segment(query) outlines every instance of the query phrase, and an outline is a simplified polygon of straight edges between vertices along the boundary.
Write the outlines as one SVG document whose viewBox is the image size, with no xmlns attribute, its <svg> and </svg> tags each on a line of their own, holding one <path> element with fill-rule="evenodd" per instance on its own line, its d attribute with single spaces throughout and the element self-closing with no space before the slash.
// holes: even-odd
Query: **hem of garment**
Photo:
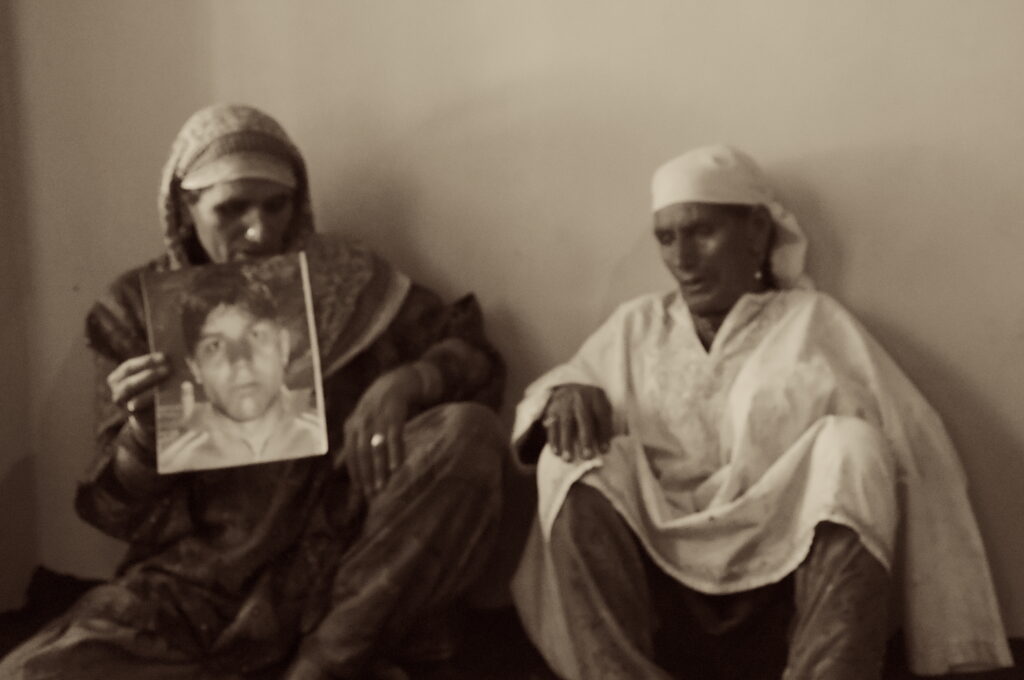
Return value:
<svg viewBox="0 0 1024 680">
<path fill-rule="evenodd" d="M 602 466 L 600 458 L 576 465 L 573 471 L 566 474 L 560 486 L 555 490 L 550 508 L 540 520 L 544 542 L 549 542 L 553 525 L 573 484 L 583 482 L 596 489 L 609 501 L 642 543 L 646 551 L 660 568 L 676 580 L 693 589 L 710 594 L 727 594 L 745 591 L 780 581 L 793 571 L 803 562 L 810 550 L 813 540 L 815 527 L 822 522 L 831 522 L 845 526 L 857 533 L 859 541 L 887 572 L 892 573 L 891 555 L 872 533 L 862 528 L 859 523 L 845 515 L 834 510 L 822 514 L 807 532 L 796 541 L 797 547 L 790 558 L 761 575 L 740 580 L 726 585 L 696 578 L 681 571 L 658 554 L 618 501 L 598 486 L 588 483 L 584 477 L 589 472 Z"/>
<path fill-rule="evenodd" d="M 987 640 L 950 640 L 944 645 L 929 645 L 925 651 L 918 650 L 914 657 L 908 660 L 908 665 L 913 674 L 927 676 L 940 676 L 952 673 L 975 673 L 1013 667 L 1014 661 L 1007 642 L 1000 645 Z"/>
<path fill-rule="evenodd" d="M 886 551 L 870 539 L 866 541 L 867 532 L 862 532 L 856 523 L 840 513 L 831 512 L 825 513 L 795 542 L 796 546 L 791 556 L 777 565 L 758 574 L 726 584 L 700 579 L 684 572 L 664 559 L 653 547 L 616 500 L 603 492 L 599 487 L 588 484 L 601 492 L 626 522 L 643 546 L 648 555 L 664 572 L 683 585 L 703 593 L 713 595 L 733 594 L 751 590 L 779 582 L 795 571 L 806 558 L 812 546 L 817 525 L 823 522 L 829 522 L 845 526 L 856 533 L 861 544 L 877 560 L 887 573 L 891 573 L 891 565 Z M 587 484 L 586 479 L 577 480 Z"/>
</svg>

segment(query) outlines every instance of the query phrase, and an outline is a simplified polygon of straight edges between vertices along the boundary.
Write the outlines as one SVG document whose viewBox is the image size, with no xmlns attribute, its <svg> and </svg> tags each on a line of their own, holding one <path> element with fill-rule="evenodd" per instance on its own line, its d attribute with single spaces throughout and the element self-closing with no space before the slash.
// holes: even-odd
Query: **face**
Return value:
<svg viewBox="0 0 1024 680">
<path fill-rule="evenodd" d="M 761 211 L 754 209 L 749 214 L 738 214 L 729 207 L 707 203 L 686 202 L 670 205 L 656 212 L 654 218 L 654 231 L 663 261 L 678 283 L 682 295 L 691 313 L 700 316 L 721 316 L 726 314 L 743 294 L 761 289 L 762 285 L 754 276 L 765 260 L 770 224 Z"/>
<path fill-rule="evenodd" d="M 213 263 L 220 263 L 276 254 L 282 252 L 294 211 L 294 190 L 275 182 L 259 179 L 242 179 L 217 184 L 202 190 L 194 202 L 186 201 L 186 206 L 191 216 L 198 239 Z"/>
<path fill-rule="evenodd" d="M 274 321 L 256 318 L 247 311 L 236 306 L 219 305 L 210 312 L 202 329 L 193 356 L 188 359 L 188 364 L 197 382 L 201 384 L 214 408 L 238 422 L 250 421 L 262 417 L 279 397 L 290 349 L 288 332 Z"/>
</svg>

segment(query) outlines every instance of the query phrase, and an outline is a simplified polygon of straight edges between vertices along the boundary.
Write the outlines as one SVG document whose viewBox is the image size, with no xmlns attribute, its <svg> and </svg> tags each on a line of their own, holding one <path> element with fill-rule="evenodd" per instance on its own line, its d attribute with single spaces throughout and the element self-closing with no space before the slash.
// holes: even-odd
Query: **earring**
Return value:
<svg viewBox="0 0 1024 680">
<path fill-rule="evenodd" d="M 759 269 L 755 271 L 754 276 L 754 280 L 759 282 L 762 281 L 763 277 L 763 272 Z"/>
</svg>

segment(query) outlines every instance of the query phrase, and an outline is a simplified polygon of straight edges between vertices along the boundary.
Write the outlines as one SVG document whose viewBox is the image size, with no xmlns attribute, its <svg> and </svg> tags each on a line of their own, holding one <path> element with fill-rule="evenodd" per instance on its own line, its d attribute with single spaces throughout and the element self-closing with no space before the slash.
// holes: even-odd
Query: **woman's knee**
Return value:
<svg viewBox="0 0 1024 680">
<path fill-rule="evenodd" d="M 598 490 L 584 483 L 576 483 L 571 486 L 555 519 L 552 529 L 551 543 L 553 551 L 569 545 L 577 546 L 589 544 L 593 535 L 602 535 L 624 523 L 608 499 Z"/>
<path fill-rule="evenodd" d="M 491 409 L 473 402 L 456 402 L 439 405 L 410 420 L 405 429 L 406 457 L 413 465 L 426 465 L 436 469 L 439 474 L 460 477 L 471 477 L 480 481 L 497 483 L 508 448 L 500 421 Z"/>
</svg>

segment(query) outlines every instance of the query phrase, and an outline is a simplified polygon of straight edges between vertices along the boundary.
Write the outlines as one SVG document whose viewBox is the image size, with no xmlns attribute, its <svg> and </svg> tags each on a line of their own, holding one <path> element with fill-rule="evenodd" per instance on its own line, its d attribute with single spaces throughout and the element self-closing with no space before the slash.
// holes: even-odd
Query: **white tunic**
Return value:
<svg viewBox="0 0 1024 680">
<path fill-rule="evenodd" d="M 528 631 L 554 668 L 565 677 L 578 677 L 545 542 L 569 487 L 580 480 L 600 490 L 618 510 L 662 569 L 691 588 L 715 595 L 747 590 L 780 580 L 796 568 L 809 551 L 816 523 L 832 520 L 856 530 L 865 548 L 893 573 L 900 588 L 902 625 L 912 670 L 926 675 L 1012 664 L 983 547 L 969 503 L 960 463 L 939 418 L 886 353 L 840 305 L 824 294 L 806 289 L 744 296 L 732 309 L 707 352 L 701 344 L 678 292 L 641 297 L 620 307 L 568 363 L 558 366 L 531 385 L 517 411 L 514 440 L 520 443 L 543 411 L 553 386 L 570 382 L 601 386 L 609 397 L 617 423 L 609 453 L 593 460 L 565 463 L 545 447 L 538 462 L 539 518 L 513 585 L 514 597 Z"/>
</svg>

